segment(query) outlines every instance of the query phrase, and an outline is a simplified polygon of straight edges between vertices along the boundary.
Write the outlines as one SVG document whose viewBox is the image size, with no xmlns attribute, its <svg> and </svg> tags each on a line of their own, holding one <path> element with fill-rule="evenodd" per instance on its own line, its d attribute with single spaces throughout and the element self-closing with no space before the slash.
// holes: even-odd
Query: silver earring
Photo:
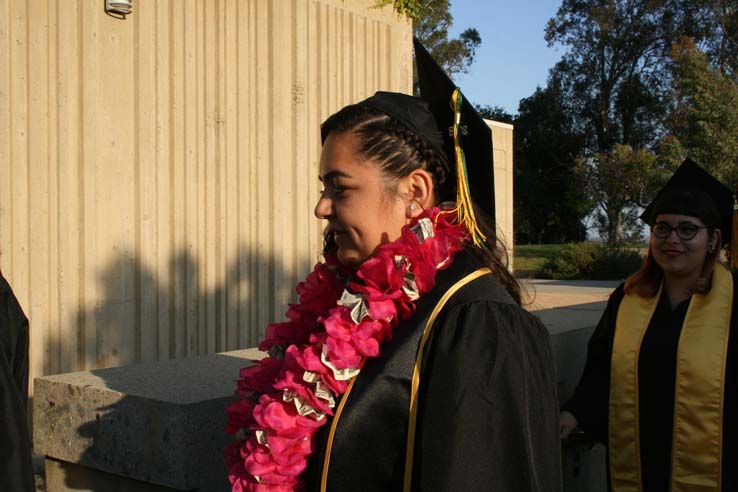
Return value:
<svg viewBox="0 0 738 492">
<path fill-rule="evenodd" d="M 409 206 L 409 210 L 412 212 L 413 212 L 417 209 L 417 205 L 416 204 L 412 204 Z"/>
<path fill-rule="evenodd" d="M 711 243 L 708 247 L 708 253 L 711 254 L 714 252 L 714 247 Z"/>
</svg>

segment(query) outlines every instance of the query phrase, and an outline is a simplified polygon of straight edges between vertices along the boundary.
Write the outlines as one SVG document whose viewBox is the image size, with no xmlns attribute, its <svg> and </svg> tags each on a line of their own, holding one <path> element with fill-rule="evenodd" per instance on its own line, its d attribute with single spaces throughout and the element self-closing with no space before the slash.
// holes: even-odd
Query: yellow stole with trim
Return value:
<svg viewBox="0 0 738 492">
<path fill-rule="evenodd" d="M 678 346 L 675 391 L 671 478 L 671 492 L 716 492 L 721 490 L 723 400 L 725 367 L 733 297 L 733 281 L 731 273 L 719 263 L 713 272 L 712 287 L 708 294 L 693 294 L 682 328 Z M 612 492 L 642 492 L 638 403 L 638 360 L 641 343 L 657 305 L 662 289 L 654 298 L 647 299 L 630 295 L 624 296 L 618 311 L 612 352 L 608 436 Z"/>
</svg>

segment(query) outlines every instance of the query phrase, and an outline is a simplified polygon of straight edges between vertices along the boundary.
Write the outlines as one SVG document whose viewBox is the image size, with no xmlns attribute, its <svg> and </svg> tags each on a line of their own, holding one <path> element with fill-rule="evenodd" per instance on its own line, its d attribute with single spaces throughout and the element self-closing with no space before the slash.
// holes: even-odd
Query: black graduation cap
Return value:
<svg viewBox="0 0 738 492">
<path fill-rule="evenodd" d="M 648 206 L 640 217 L 648 224 L 652 226 L 659 214 L 669 213 L 694 216 L 699 218 L 707 225 L 720 227 L 722 238 L 724 244 L 731 242 L 734 210 L 734 197 L 732 191 L 687 157 Z"/>
<path fill-rule="evenodd" d="M 495 213 L 493 147 L 491 130 L 474 108 L 472 104 L 459 93 L 462 99 L 460 111 L 456 112 L 451 98 L 458 89 L 448 76 L 432 57 L 418 39 L 414 37 L 415 58 L 421 98 L 427 101 L 442 135 L 444 152 L 452 168 L 459 169 L 455 141 L 451 130 L 456 122 L 460 125 L 459 143 L 465 157 L 465 168 L 471 199 L 495 222 Z M 455 121 L 458 113 L 459 121 Z"/>
<path fill-rule="evenodd" d="M 733 195 L 728 188 L 689 158 L 687 158 L 678 168 L 641 215 L 641 219 L 652 226 L 657 215 L 665 213 L 673 213 L 698 217 L 707 224 L 719 227 L 724 235 L 728 236 L 732 225 Z M 684 199 L 684 192 L 690 192 L 692 198 Z"/>
</svg>

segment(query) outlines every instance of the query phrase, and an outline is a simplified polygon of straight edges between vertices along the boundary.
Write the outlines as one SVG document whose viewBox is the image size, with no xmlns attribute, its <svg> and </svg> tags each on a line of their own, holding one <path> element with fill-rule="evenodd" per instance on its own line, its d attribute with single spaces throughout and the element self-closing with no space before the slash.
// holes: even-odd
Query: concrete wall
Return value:
<svg viewBox="0 0 738 492">
<path fill-rule="evenodd" d="M 495 192 L 495 216 L 498 236 L 503 242 L 508 250 L 509 260 L 509 269 L 513 269 L 514 224 L 513 219 L 513 133 L 514 129 L 513 125 L 489 120 L 485 120 L 492 131 L 493 141 Z"/>
<path fill-rule="evenodd" d="M 216 352 L 255 345 L 266 323 L 281 317 L 293 288 L 317 259 L 321 241 L 319 224 L 311 214 L 318 191 L 319 124 L 330 112 L 379 90 L 411 91 L 411 25 L 392 11 L 372 8 L 374 0 L 148 0 L 134 2 L 134 12 L 123 20 L 104 14 L 102 0 L 0 0 L 0 265 L 31 320 L 31 377 L 49 374 Z"/>
</svg>

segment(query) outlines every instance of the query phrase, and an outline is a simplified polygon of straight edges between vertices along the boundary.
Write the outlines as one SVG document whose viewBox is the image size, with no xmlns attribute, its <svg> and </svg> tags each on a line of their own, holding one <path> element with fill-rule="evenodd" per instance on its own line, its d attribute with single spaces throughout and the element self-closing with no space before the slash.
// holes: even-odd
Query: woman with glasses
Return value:
<svg viewBox="0 0 738 492">
<path fill-rule="evenodd" d="M 608 472 L 610 491 L 627 491 L 715 492 L 738 490 L 738 350 L 738 310 L 736 273 L 720 261 L 721 246 L 732 242 L 732 263 L 736 262 L 736 239 L 732 238 L 734 198 L 730 190 L 688 159 L 682 164 L 641 217 L 651 226 L 649 249 L 642 267 L 611 295 L 606 309 L 589 343 L 585 369 L 573 396 L 565 405 L 560 417 L 561 437 L 565 440 L 577 426 L 608 447 Z"/>
</svg>

